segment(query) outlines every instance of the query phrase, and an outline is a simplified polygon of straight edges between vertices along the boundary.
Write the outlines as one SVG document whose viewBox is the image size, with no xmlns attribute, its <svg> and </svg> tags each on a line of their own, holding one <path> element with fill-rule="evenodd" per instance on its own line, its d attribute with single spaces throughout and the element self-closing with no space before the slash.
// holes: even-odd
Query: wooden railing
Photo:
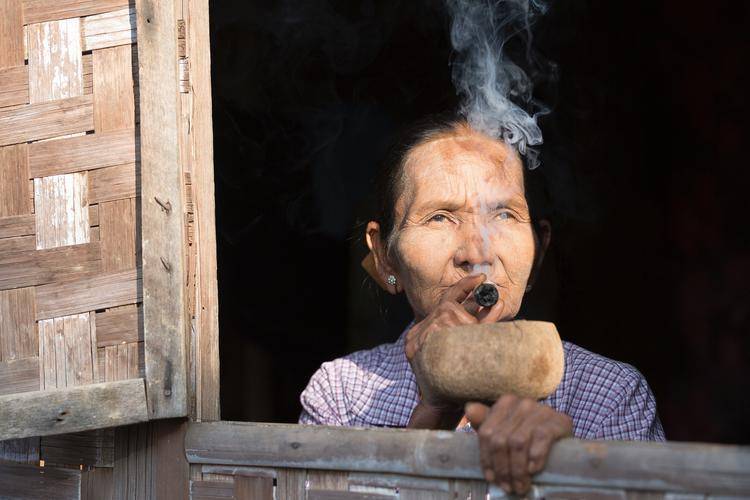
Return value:
<svg viewBox="0 0 750 500">
<path fill-rule="evenodd" d="M 364 499 L 410 498 L 451 499 L 504 498 L 502 490 L 486 483 L 480 471 L 478 443 L 475 435 L 455 432 L 390 429 L 364 429 L 233 422 L 190 423 L 185 441 L 187 459 L 193 466 L 191 498 Z M 691 499 L 750 496 L 750 447 L 688 443 L 657 443 L 567 440 L 554 445 L 545 470 L 535 476 L 530 498 L 650 498 Z"/>
</svg>

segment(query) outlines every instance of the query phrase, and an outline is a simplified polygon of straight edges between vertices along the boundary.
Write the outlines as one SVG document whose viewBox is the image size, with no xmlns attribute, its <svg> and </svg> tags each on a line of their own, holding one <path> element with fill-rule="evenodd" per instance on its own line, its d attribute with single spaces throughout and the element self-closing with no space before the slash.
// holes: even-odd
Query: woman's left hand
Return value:
<svg viewBox="0 0 750 500">
<path fill-rule="evenodd" d="M 521 494 L 528 492 L 531 484 L 531 476 L 542 470 L 545 464 L 552 445 L 559 439 L 572 436 L 572 420 L 568 415 L 556 411 L 529 398 L 522 398 L 506 393 L 491 408 L 480 403 L 468 403 L 465 408 L 467 417 L 479 436 L 481 465 L 487 481 L 497 484 L 507 492 Z"/>
</svg>

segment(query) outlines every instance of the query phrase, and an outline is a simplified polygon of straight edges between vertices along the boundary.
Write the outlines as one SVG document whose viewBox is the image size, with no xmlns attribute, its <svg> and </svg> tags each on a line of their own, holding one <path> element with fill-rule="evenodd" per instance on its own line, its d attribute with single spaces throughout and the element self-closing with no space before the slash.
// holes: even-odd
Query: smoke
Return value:
<svg viewBox="0 0 750 500">
<path fill-rule="evenodd" d="M 526 62 L 532 65 L 541 60 L 534 57 L 531 47 L 531 27 L 536 17 L 546 12 L 546 6 L 538 0 L 446 0 L 451 20 L 451 40 L 455 55 L 452 76 L 454 85 L 461 99 L 460 112 L 474 129 L 503 140 L 526 156 L 528 168 L 532 169 L 539 165 L 538 151 L 530 146 L 542 145 L 542 133 L 537 123 L 537 117 L 549 111 L 532 97 L 533 82 L 522 68 L 512 61 L 508 55 L 509 44 L 520 44 Z"/>
</svg>

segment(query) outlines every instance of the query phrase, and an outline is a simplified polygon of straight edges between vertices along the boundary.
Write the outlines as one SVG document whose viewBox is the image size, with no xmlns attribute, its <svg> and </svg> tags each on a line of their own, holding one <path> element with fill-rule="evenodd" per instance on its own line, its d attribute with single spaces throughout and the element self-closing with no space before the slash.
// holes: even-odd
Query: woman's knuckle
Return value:
<svg viewBox="0 0 750 500">
<path fill-rule="evenodd" d="M 508 440 L 508 443 L 511 448 L 517 451 L 521 450 L 525 447 L 527 440 L 525 436 L 518 434 L 511 435 Z"/>
</svg>

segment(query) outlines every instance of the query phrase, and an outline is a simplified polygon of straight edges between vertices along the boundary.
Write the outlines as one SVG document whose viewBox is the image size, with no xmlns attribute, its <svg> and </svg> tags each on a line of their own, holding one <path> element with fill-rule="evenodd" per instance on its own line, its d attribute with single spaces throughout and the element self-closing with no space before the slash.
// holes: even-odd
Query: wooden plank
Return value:
<svg viewBox="0 0 750 500">
<path fill-rule="evenodd" d="M 28 67 L 24 65 L 0 69 L 0 107 L 12 106 L 14 105 L 25 104 L 29 103 L 28 73 Z"/>
<path fill-rule="evenodd" d="M 140 169 L 133 163 L 129 164 L 99 169 L 89 172 L 89 201 L 92 203 L 99 203 L 130 198 L 134 198 L 140 195 L 137 178 L 140 174 Z"/>
<path fill-rule="evenodd" d="M 301 499 L 305 498 L 306 484 L 306 470 L 302 469 L 289 469 L 286 468 L 277 470 L 277 498 Z"/>
<path fill-rule="evenodd" d="M 332 490 L 348 490 L 348 479 L 349 473 L 342 471 L 320 470 L 308 470 L 307 477 L 308 489 Z"/>
<path fill-rule="evenodd" d="M 191 75 L 190 146 L 192 173 L 191 179 L 194 196 L 195 237 L 197 252 L 196 285 L 197 301 L 195 311 L 197 330 L 196 349 L 198 366 L 196 372 L 199 398 L 197 402 L 197 418 L 203 421 L 220 420 L 219 391 L 219 343 L 217 269 L 214 188 L 213 143 L 209 22 L 209 6 L 207 0 L 188 0 L 190 15 L 188 21 L 188 47 L 191 64 Z"/>
<path fill-rule="evenodd" d="M 152 470 L 155 481 L 153 498 L 188 498 L 189 478 L 189 464 L 184 452 L 184 442 L 188 424 L 185 419 L 169 419 L 150 423 L 155 430 L 154 439 L 156 443 L 156 448 Z"/>
<path fill-rule="evenodd" d="M 22 463 L 27 463 L 36 465 L 39 463 L 40 445 L 40 438 L 36 437 L 15 439 L 0 441 L 0 460 Z"/>
<path fill-rule="evenodd" d="M 132 51 L 131 45 L 123 45 L 93 51 L 93 67 L 94 83 L 93 87 L 94 103 L 94 121 L 96 133 L 114 130 L 131 129 L 135 126 L 135 108 Z"/>
<path fill-rule="evenodd" d="M 36 231 L 35 222 L 35 216 L 33 215 L 23 215 L 4 217 L 0 217 L 0 238 L 6 238 L 30 235 L 34 235 Z"/>
<path fill-rule="evenodd" d="M 94 468 L 82 471 L 81 484 L 81 500 L 111 500 L 114 496 L 113 468 Z"/>
<path fill-rule="evenodd" d="M 39 356 L 25 358 L 0 362 L 0 395 L 13 394 L 40 390 Z"/>
<path fill-rule="evenodd" d="M 395 498 L 390 496 L 368 493 L 346 491 L 328 490 L 316 490 L 310 489 L 307 493 L 306 500 L 382 500 Z"/>
<path fill-rule="evenodd" d="M 42 391 L 0 396 L 0 440 L 14 438 L 75 432 L 97 428 L 110 427 L 144 421 L 148 419 L 144 383 L 140 379 L 86 385 L 48 391 Z"/>
<path fill-rule="evenodd" d="M 80 18 L 73 18 L 29 25 L 28 31 L 29 103 L 38 103 L 74 97 L 83 95 L 81 36 Z"/>
<path fill-rule="evenodd" d="M 175 6 L 171 3 L 136 0 L 137 17 L 140 99 L 142 182 L 142 233 L 144 308 L 144 331 L 149 408 L 152 418 L 187 415 L 185 348 L 186 344 L 183 247 L 185 241 L 183 220 L 182 191 L 178 130 L 180 115 L 177 87 L 177 47 Z"/>
<path fill-rule="evenodd" d="M 121 9 L 128 6 L 129 0 L 23 0 L 23 24 L 29 24 L 62 19 L 89 16 Z"/>
<path fill-rule="evenodd" d="M 0 16 L 0 48 L 0 69 L 11 67 L 24 66 L 24 37 L 22 15 L 22 4 L 21 0 L 0 0 L 0 12 L 2 12 L 2 16 Z"/>
<path fill-rule="evenodd" d="M 91 275 L 99 272 L 101 267 L 99 242 L 77 245 L 27 252 L 23 251 L 0 254 L 0 290 L 41 285 L 58 281 Z"/>
<path fill-rule="evenodd" d="M 139 366 L 139 361 L 140 355 L 138 342 L 108 346 L 104 348 L 105 352 L 105 359 L 104 363 L 105 369 L 104 376 L 104 380 L 109 381 L 132 379 L 141 377 Z"/>
<path fill-rule="evenodd" d="M 47 499 L 51 498 L 63 500 L 78 499 L 81 485 L 81 470 L 44 467 L 27 464 L 0 463 L 0 498 L 15 499 Z"/>
<path fill-rule="evenodd" d="M 476 436 L 465 433 L 387 429 L 369 429 L 228 422 L 190 423 L 185 443 L 188 460 L 192 463 L 303 468 L 405 474 L 418 476 L 482 480 Z M 750 493 L 750 449 L 739 446 L 684 443 L 613 442 L 566 439 L 553 446 L 546 470 L 534 477 L 535 484 L 547 484 L 644 490 L 648 491 L 701 492 L 709 491 L 716 494 L 746 495 Z"/>
<path fill-rule="evenodd" d="M 15 252 L 33 252 L 36 248 L 36 237 L 32 235 L 30 236 L 25 236 L 9 238 L 0 238 L 0 254 Z"/>
<path fill-rule="evenodd" d="M 93 108 L 91 94 L 78 97 L 75 97 L 48 102 L 0 109 L 0 146 L 50 138 L 65 135 L 93 130 Z"/>
<path fill-rule="evenodd" d="M 93 50 L 122 45 L 128 45 L 136 42 L 136 17 L 134 9 L 130 8 L 125 8 L 114 11 L 90 16 L 84 18 L 83 27 L 83 50 Z"/>
<path fill-rule="evenodd" d="M 31 207 L 28 178 L 29 174 L 26 143 L 10 146 L 0 147 L 0 217 L 4 217 L 20 215 L 26 215 L 31 213 Z"/>
<path fill-rule="evenodd" d="M 88 214 L 88 181 L 86 172 L 58 175 L 34 179 L 36 230 L 37 249 L 42 249 L 86 243 L 90 241 Z"/>
<path fill-rule="evenodd" d="M 0 291 L 0 361 L 7 361 L 38 356 L 38 336 L 35 321 L 35 296 L 34 289 L 30 287 Z"/>
<path fill-rule="evenodd" d="M 273 479 L 265 477 L 236 476 L 234 479 L 234 498 L 237 500 L 273 500 Z"/>
<path fill-rule="evenodd" d="M 190 488 L 190 498 L 193 500 L 209 500 L 234 499 L 234 490 L 233 483 L 222 481 L 191 481 Z"/>
<path fill-rule="evenodd" d="M 99 203 L 99 220 L 102 267 L 103 272 L 113 272 L 134 269 L 137 263 L 136 218 L 136 203 L 134 198 Z"/>
<path fill-rule="evenodd" d="M 96 382 L 95 369 L 96 360 L 92 351 L 92 329 L 90 321 L 90 312 L 85 313 L 42 320 L 39 322 L 40 336 L 42 387 L 45 390 L 88 384 Z"/>
<path fill-rule="evenodd" d="M 40 452 L 40 458 L 44 460 L 46 466 L 55 465 L 73 466 L 77 467 L 81 465 L 88 467 L 112 467 L 114 460 L 114 429 L 98 429 L 90 431 L 41 437 Z"/>
<path fill-rule="evenodd" d="M 38 142 L 29 145 L 29 177 L 44 177 L 52 175 L 79 172 L 125 164 L 133 164 L 136 159 L 136 129 L 124 129 L 114 131 L 102 132 L 52 141 Z"/>
<path fill-rule="evenodd" d="M 143 341 L 142 334 L 141 313 L 139 306 L 126 306 L 111 308 L 96 314 L 97 334 L 97 346 L 102 347 L 116 345 L 124 343 Z"/>
<path fill-rule="evenodd" d="M 121 272 L 95 275 L 74 281 L 69 281 L 61 283 L 51 283 L 37 287 L 37 320 L 50 318 L 135 303 L 141 300 L 141 282 L 136 269 Z"/>
<path fill-rule="evenodd" d="M 488 485 L 485 481 L 455 480 L 453 487 L 456 499 L 463 500 L 482 499 L 486 498 L 488 491 Z"/>
</svg>

